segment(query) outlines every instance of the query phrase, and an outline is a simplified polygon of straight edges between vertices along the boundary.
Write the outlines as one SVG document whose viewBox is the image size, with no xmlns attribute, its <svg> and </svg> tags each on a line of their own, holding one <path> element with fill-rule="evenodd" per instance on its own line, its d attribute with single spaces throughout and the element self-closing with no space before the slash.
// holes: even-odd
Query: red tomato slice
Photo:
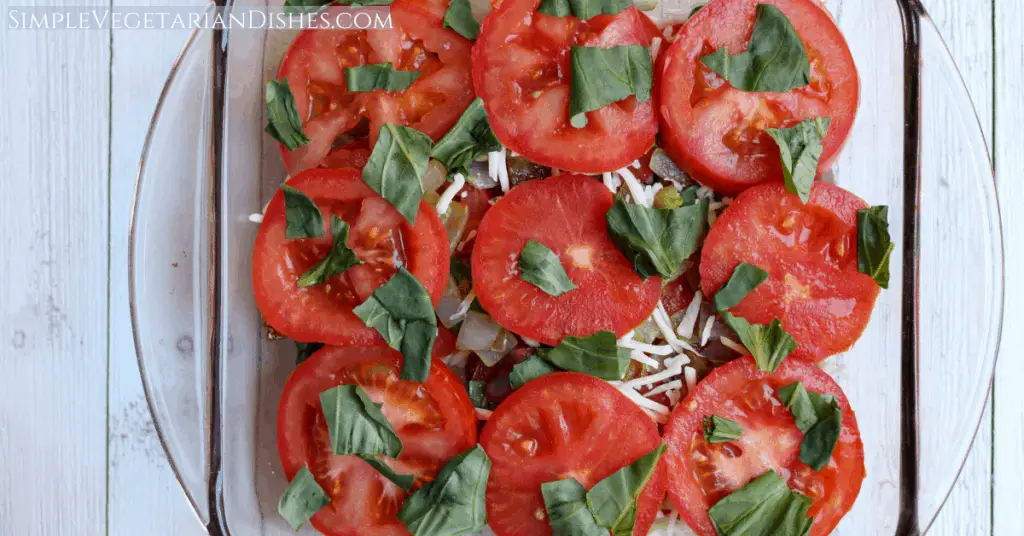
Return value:
<svg viewBox="0 0 1024 536">
<path fill-rule="evenodd" d="M 310 197 L 322 211 L 325 228 L 324 236 L 313 239 L 285 239 L 286 219 L 283 192 L 277 192 L 268 206 L 257 236 L 253 256 L 253 283 L 257 306 L 268 324 L 283 335 L 298 341 L 366 345 L 385 342 L 377 331 L 366 326 L 352 311 L 353 307 L 363 302 L 396 272 L 396 262 L 406 267 L 429 292 L 436 307 L 448 279 L 450 258 L 446 231 L 432 208 L 423 202 L 414 226 L 410 224 L 387 202 L 368 187 L 355 170 L 335 170 L 313 169 L 295 176 L 287 182 Z M 331 215 L 337 215 L 350 225 L 349 245 L 364 264 L 353 267 L 323 284 L 302 288 L 297 285 L 298 278 L 326 255 L 333 243 L 330 228 Z"/>
<path fill-rule="evenodd" d="M 661 442 L 657 425 L 634 403 L 605 381 L 579 373 L 555 373 L 533 380 L 514 392 L 498 406 L 483 428 L 480 444 L 493 462 L 487 489 L 487 515 L 490 526 L 498 536 L 550 536 L 552 531 L 548 523 L 540 485 L 544 483 L 573 477 L 588 489 L 604 478 L 655 449 Z M 640 496 L 634 536 L 645 536 L 653 523 L 665 495 L 665 462 L 662 461 Z"/>
<path fill-rule="evenodd" d="M 685 277 L 681 276 L 666 284 L 662 290 L 661 300 L 668 314 L 673 315 L 686 309 L 694 297 L 694 293 L 691 289 Z"/>
<path fill-rule="evenodd" d="M 500 325 L 518 334 L 549 345 L 556 345 L 566 336 L 587 336 L 602 330 L 610 330 L 621 336 L 644 321 L 656 306 L 660 291 L 660 278 L 652 277 L 644 281 L 633 271 L 632 265 L 610 240 L 604 216 L 613 204 L 612 194 L 597 180 L 583 175 L 564 174 L 521 184 L 499 200 L 486 214 L 480 226 L 472 256 L 472 275 L 478 300 Z M 559 296 L 551 296 L 536 286 L 519 278 L 518 256 L 529 239 L 537 240 L 559 255 L 564 269 L 577 288 Z"/>
<path fill-rule="evenodd" d="M 818 169 L 827 170 L 841 148 L 853 123 L 859 97 L 859 80 L 852 56 L 842 35 L 829 14 L 813 0 L 714 0 L 698 12 L 682 26 L 671 46 L 661 54 L 658 96 L 662 146 L 682 169 L 712 190 L 731 195 L 755 184 L 783 179 L 778 145 L 763 131 L 767 128 L 788 127 L 811 117 L 831 117 Z M 783 93 L 756 93 L 737 90 L 704 65 L 699 58 L 725 46 L 732 54 L 745 50 L 754 24 L 756 6 L 759 2 L 774 5 L 788 17 L 802 40 L 810 58 L 811 80 L 808 86 Z"/>
<path fill-rule="evenodd" d="M 700 268 L 703 292 L 710 299 L 729 278 L 738 263 L 747 262 L 769 272 L 769 279 L 761 284 L 730 312 L 753 323 L 766 324 L 777 318 L 799 345 L 790 358 L 817 361 L 846 350 L 857 340 L 868 323 L 879 289 L 872 278 L 857 271 L 857 250 L 856 210 L 869 207 L 863 200 L 837 186 L 816 181 L 806 206 L 779 183 L 761 185 L 743 192 L 724 212 L 710 231 L 703 247 Z"/>
<path fill-rule="evenodd" d="M 382 411 L 403 443 L 403 450 L 397 459 L 384 459 L 398 473 L 415 475 L 414 490 L 429 482 L 449 459 L 477 443 L 477 425 L 471 401 L 456 376 L 438 359 L 433 360 L 428 381 L 421 383 L 400 380 L 401 354 L 387 347 L 328 347 L 316 353 L 295 370 L 286 383 L 279 406 L 277 426 L 279 455 L 286 475 L 290 480 L 303 466 L 307 466 L 320 485 L 330 495 L 331 503 L 312 518 L 311 524 L 327 536 L 396 536 L 410 534 L 396 517 L 407 493 L 381 475 L 363 460 L 351 455 L 337 456 L 333 453 L 319 398 L 320 393 L 335 386 L 347 384 L 358 384 L 374 402 L 383 404 Z"/>
<path fill-rule="evenodd" d="M 772 374 L 757 371 L 752 358 L 746 357 L 731 362 L 712 371 L 674 410 L 665 426 L 664 437 L 668 447 L 666 454 L 669 498 L 687 524 L 701 536 L 715 536 L 716 532 L 707 513 L 708 509 L 723 498 L 769 470 L 773 470 L 787 480 L 790 488 L 811 498 L 813 502 L 808 514 L 815 518 L 810 535 L 818 536 L 828 535 L 853 505 L 865 476 L 864 455 L 856 417 L 839 385 L 824 372 L 813 365 L 788 359 Z M 831 461 L 819 473 L 799 460 L 799 445 L 803 437 L 790 412 L 777 397 L 777 389 L 800 380 L 807 390 L 836 396 L 842 411 L 843 427 Z M 702 430 L 703 418 L 714 414 L 735 421 L 744 428 L 738 441 L 712 444 L 705 441 Z"/>
<path fill-rule="evenodd" d="M 313 167 L 327 167 L 335 163 L 328 156 L 337 144 L 344 145 L 360 139 L 368 139 L 368 148 L 374 145 L 381 126 L 385 123 L 395 123 L 421 130 L 436 141 L 450 129 L 474 98 L 471 85 L 470 41 L 442 25 L 443 13 L 436 15 L 426 2 L 420 2 L 418 7 L 409 2 L 397 0 L 390 7 L 392 28 L 379 30 L 305 30 L 296 37 L 283 60 L 278 75 L 279 79 L 287 78 L 303 122 L 303 129 L 311 143 L 289 152 L 285 146 L 280 147 L 286 169 L 292 174 Z M 347 91 L 344 69 L 355 66 L 390 62 L 396 70 L 420 70 L 421 76 L 406 90 L 391 92 L 379 91 L 351 93 Z"/>
<path fill-rule="evenodd" d="M 459 197 L 459 201 L 465 205 L 468 211 L 468 215 L 465 228 L 463 232 L 463 246 L 456 251 L 456 255 L 469 259 L 469 254 L 472 250 L 476 234 L 478 233 L 480 224 L 485 214 L 491 207 L 492 191 L 473 187 L 466 187 Z"/>
<path fill-rule="evenodd" d="M 541 0 L 504 0 L 483 22 L 479 38 L 473 49 L 473 75 L 475 89 L 484 102 L 490 123 L 496 135 L 509 149 L 545 166 L 578 172 L 593 173 L 614 170 L 628 165 L 652 146 L 657 129 L 651 100 L 639 104 L 634 96 L 587 113 L 588 125 L 579 130 L 569 125 L 570 73 L 570 50 L 573 45 L 609 47 L 621 45 L 648 45 L 649 41 L 639 12 L 634 8 L 627 9 L 614 16 L 602 15 L 584 21 L 571 17 L 554 17 L 534 12 Z"/>
<path fill-rule="evenodd" d="M 644 30 L 649 42 L 653 42 L 654 38 L 664 38 L 664 34 L 654 21 L 645 13 L 641 11 L 641 20 Z"/>
</svg>

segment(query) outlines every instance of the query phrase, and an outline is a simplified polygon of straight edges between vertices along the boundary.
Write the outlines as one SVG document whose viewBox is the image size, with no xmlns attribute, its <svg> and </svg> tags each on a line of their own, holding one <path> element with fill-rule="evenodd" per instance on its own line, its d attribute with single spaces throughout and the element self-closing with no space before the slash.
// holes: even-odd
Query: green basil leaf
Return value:
<svg viewBox="0 0 1024 536">
<path fill-rule="evenodd" d="M 558 17 L 563 17 L 571 15 L 582 20 L 587 20 L 595 16 L 603 14 L 614 15 L 634 5 L 631 0 L 542 0 L 536 12 Z"/>
<path fill-rule="evenodd" d="M 448 461 L 433 480 L 407 498 L 397 516 L 413 536 L 469 535 L 478 532 L 486 523 L 485 493 L 491 462 L 482 448 L 477 445 Z"/>
<path fill-rule="evenodd" d="M 406 90 L 420 75 L 420 71 L 406 71 L 394 70 L 391 63 L 381 63 L 364 65 L 345 69 L 346 86 L 349 92 L 365 92 L 377 90 L 394 91 Z"/>
<path fill-rule="evenodd" d="M 473 380 L 468 383 L 468 393 L 472 403 L 475 408 L 490 409 L 492 405 L 489 402 L 486 395 L 487 382 Z"/>
<path fill-rule="evenodd" d="M 430 295 L 414 276 L 402 266 L 389 281 L 374 291 L 370 298 L 352 310 L 368 326 L 377 330 L 390 347 L 400 351 L 404 357 L 400 379 L 423 382 L 429 377 L 432 350 L 437 333 L 436 317 Z"/>
<path fill-rule="evenodd" d="M 467 108 L 456 123 L 433 147 L 430 156 L 440 161 L 450 173 L 459 172 L 468 177 L 470 173 L 469 169 L 473 161 L 481 155 L 501 149 L 501 144 L 490 127 L 485 109 L 482 100 L 478 97 Z"/>
<path fill-rule="evenodd" d="M 537 12 L 547 15 L 557 17 L 565 17 L 571 15 L 572 11 L 569 0 L 541 0 L 541 1 L 537 8 Z"/>
<path fill-rule="evenodd" d="M 473 16 L 469 0 L 451 0 L 443 19 L 443 27 L 452 29 L 457 33 L 469 39 L 474 40 L 478 37 L 480 26 Z"/>
<path fill-rule="evenodd" d="M 375 404 L 360 386 L 352 384 L 345 384 L 323 391 L 319 396 L 334 454 L 338 455 L 359 454 L 373 455 L 382 454 L 396 459 L 403 449 L 402 442 L 381 410 L 382 404 Z"/>
<path fill-rule="evenodd" d="M 608 536 L 608 529 L 599 526 L 587 503 L 587 491 L 579 482 L 571 478 L 541 484 L 541 489 L 549 524 L 554 535 L 563 536 Z"/>
<path fill-rule="evenodd" d="M 333 0 L 286 0 L 283 5 L 285 14 L 296 14 L 313 13 L 317 12 L 327 4 L 331 3 Z"/>
<path fill-rule="evenodd" d="M 894 247 L 889 234 L 887 216 L 887 206 L 875 206 L 870 208 L 857 211 L 858 253 L 858 271 L 872 277 L 881 288 L 888 288 L 890 273 L 890 257 Z"/>
<path fill-rule="evenodd" d="M 347 245 L 349 234 L 349 228 L 346 222 L 336 216 L 332 216 L 332 225 L 333 246 L 326 256 L 305 272 L 298 280 L 297 284 L 301 287 L 306 287 L 325 283 L 329 278 L 340 274 L 354 266 L 362 264 L 352 249 Z"/>
<path fill-rule="evenodd" d="M 610 236 L 619 248 L 633 263 L 635 271 L 645 279 L 653 275 L 672 278 L 677 275 L 683 263 L 695 250 L 706 229 L 707 202 L 702 200 L 695 204 L 673 209 L 661 209 L 649 208 L 617 199 L 605 216 Z"/>
<path fill-rule="evenodd" d="M 715 295 L 713 301 L 715 309 L 720 312 L 725 311 L 737 305 L 752 291 L 769 277 L 768 272 L 752 264 L 741 262 L 735 268 L 730 278 L 725 285 L 721 287 Z"/>
<path fill-rule="evenodd" d="M 673 187 L 665 187 L 657 191 L 655 195 L 653 204 L 654 208 L 661 209 L 672 209 L 679 208 L 687 204 L 692 204 L 686 202 L 686 201 L 680 192 Z"/>
<path fill-rule="evenodd" d="M 638 102 L 644 102 L 650 99 L 652 83 L 652 69 L 649 48 L 638 45 L 629 45 L 606 48 L 573 46 L 570 53 L 571 72 L 570 83 L 570 99 L 569 112 L 571 125 L 577 128 L 583 128 L 587 123 L 585 112 L 592 111 L 635 95 Z"/>
<path fill-rule="evenodd" d="M 753 356 L 759 370 L 769 372 L 774 372 L 784 359 L 797 348 L 797 344 L 791 335 L 782 329 L 780 321 L 776 318 L 769 325 L 751 324 L 741 317 L 736 317 L 729 313 L 723 311 L 722 316 L 726 324 L 735 331 L 742 343 Z"/>
<path fill-rule="evenodd" d="M 577 288 L 575 284 L 570 280 L 564 268 L 558 255 L 545 245 L 530 238 L 523 248 L 518 259 L 518 267 L 520 271 L 520 279 L 533 284 L 551 296 L 559 296 Z"/>
<path fill-rule="evenodd" d="M 826 411 L 818 415 L 819 419 L 805 434 L 800 446 L 800 460 L 816 471 L 819 471 L 826 466 L 831 458 L 840 435 L 842 428 L 842 410 L 834 398 L 828 405 Z"/>
<path fill-rule="evenodd" d="M 283 192 L 286 212 L 286 224 L 285 239 L 317 238 L 323 235 L 323 220 L 322 213 L 313 201 L 301 191 L 289 185 L 285 184 L 280 187 Z"/>
<path fill-rule="evenodd" d="M 362 172 L 362 180 L 397 209 L 410 224 L 414 224 L 423 195 L 422 179 L 426 172 L 433 141 L 425 134 L 409 127 L 388 123 L 381 127 L 378 138 L 369 159 Z"/>
<path fill-rule="evenodd" d="M 317 351 L 324 347 L 324 343 L 308 343 L 295 341 L 297 350 L 296 366 L 302 363 L 310 357 Z"/>
<path fill-rule="evenodd" d="M 811 499 L 788 488 L 784 479 L 774 472 L 770 470 L 738 490 L 723 498 L 708 510 L 708 514 L 718 534 L 724 536 L 780 536 L 784 535 L 803 536 L 809 533 L 813 518 L 805 516 L 812 503 Z"/>
<path fill-rule="evenodd" d="M 703 434 L 706 441 L 710 443 L 721 443 L 738 440 L 743 432 L 742 426 L 731 420 L 716 415 L 706 416 L 703 420 Z"/>
<path fill-rule="evenodd" d="M 283 517 L 294 530 L 298 530 L 315 514 L 330 503 L 330 498 L 317 482 L 309 470 L 304 465 L 291 481 L 279 500 L 278 509 L 279 514 Z"/>
<path fill-rule="evenodd" d="M 617 347 L 617 340 L 614 332 L 608 331 L 601 331 L 584 338 L 570 336 L 563 339 L 557 347 L 539 351 L 543 358 L 561 369 L 583 373 L 607 380 L 621 380 L 625 374 L 631 360 L 629 350 Z"/>
<path fill-rule="evenodd" d="M 803 44 L 788 18 L 777 7 L 766 4 L 758 4 L 756 10 L 756 18 L 750 40 L 745 52 L 733 56 L 725 46 L 711 54 L 701 57 L 701 61 L 709 68 L 724 78 L 735 88 L 750 92 L 784 92 L 807 85 L 810 80 L 810 70 L 809 59 Z"/>
<path fill-rule="evenodd" d="M 641 457 L 631 464 L 620 469 L 595 484 L 586 494 L 586 501 L 598 524 L 610 529 L 613 536 L 632 536 L 637 514 L 637 499 L 653 475 L 661 456 L 668 447 L 663 443 L 649 453 Z"/>
<path fill-rule="evenodd" d="M 802 432 L 806 433 L 818 420 L 818 413 L 808 393 L 800 380 L 783 387 L 778 390 L 778 394 L 784 406 L 789 409 L 794 418 L 796 425 Z"/>
<path fill-rule="evenodd" d="M 786 189 L 795 194 L 806 204 L 809 199 L 811 189 L 817 174 L 819 161 L 822 151 L 822 143 L 830 123 L 830 117 L 806 119 L 791 128 L 768 129 L 764 130 L 779 146 Z"/>
<path fill-rule="evenodd" d="M 279 82 L 275 80 L 268 81 L 265 91 L 267 123 L 265 131 L 291 151 L 310 142 L 309 138 L 303 132 L 301 119 L 286 77 Z"/>
<path fill-rule="evenodd" d="M 414 475 L 399 474 L 393 469 L 383 460 L 378 455 L 362 454 L 357 454 L 357 456 L 365 461 L 369 464 L 382 475 L 404 490 L 408 492 L 411 488 L 415 480 Z"/>
<path fill-rule="evenodd" d="M 555 372 L 560 370 L 535 354 L 523 362 L 513 366 L 509 376 L 510 384 L 513 390 L 518 389 L 528 382 L 539 377 Z"/>
</svg>

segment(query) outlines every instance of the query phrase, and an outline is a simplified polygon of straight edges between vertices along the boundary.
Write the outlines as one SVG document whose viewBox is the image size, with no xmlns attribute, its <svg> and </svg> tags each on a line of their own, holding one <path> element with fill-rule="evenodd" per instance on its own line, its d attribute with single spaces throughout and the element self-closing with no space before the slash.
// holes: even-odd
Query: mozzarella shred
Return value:
<svg viewBox="0 0 1024 536">
<path fill-rule="evenodd" d="M 445 215 L 448 211 L 451 203 L 462 189 L 465 185 L 466 181 L 464 176 L 460 173 L 455 173 L 451 184 L 449 185 L 441 196 L 437 204 L 436 209 L 439 216 Z"/>
<path fill-rule="evenodd" d="M 701 346 L 706 346 L 710 338 L 713 326 L 715 321 L 715 317 L 713 316 L 709 316 L 706 322 L 702 331 L 701 340 Z"/>
<path fill-rule="evenodd" d="M 678 327 L 676 329 L 676 333 L 681 337 L 689 339 L 693 336 L 693 332 L 698 318 L 703 297 L 702 292 L 698 290 L 689 304 L 686 309 Z"/>
<path fill-rule="evenodd" d="M 634 202 L 645 207 L 650 207 L 651 205 L 645 194 L 643 186 L 631 171 L 626 167 L 625 167 L 615 171 L 622 179 L 626 185 Z"/>
</svg>

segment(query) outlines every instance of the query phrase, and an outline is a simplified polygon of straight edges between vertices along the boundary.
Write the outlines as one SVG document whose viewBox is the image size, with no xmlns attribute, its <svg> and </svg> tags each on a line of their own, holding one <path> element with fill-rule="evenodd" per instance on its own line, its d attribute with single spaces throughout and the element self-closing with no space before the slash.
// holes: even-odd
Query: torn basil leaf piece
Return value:
<svg viewBox="0 0 1024 536">
<path fill-rule="evenodd" d="M 713 299 L 714 306 L 717 311 L 722 312 L 736 306 L 752 291 L 769 277 L 768 272 L 752 264 L 741 262 L 735 268 L 727 283 L 718 290 Z"/>
<path fill-rule="evenodd" d="M 468 39 L 475 40 L 478 35 L 480 26 L 473 16 L 471 8 L 471 4 L 469 0 L 451 0 L 443 19 L 443 27 L 452 29 L 457 33 Z"/>
<path fill-rule="evenodd" d="M 542 0 L 537 8 L 537 12 L 547 15 L 562 17 L 571 15 L 582 20 L 587 20 L 595 16 L 603 14 L 614 15 L 634 5 L 631 0 Z"/>
<path fill-rule="evenodd" d="M 537 355 L 533 355 L 523 362 L 513 366 L 509 376 L 510 385 L 513 390 L 518 389 L 528 382 L 535 379 L 560 370 Z"/>
<path fill-rule="evenodd" d="M 636 272 L 645 279 L 656 274 L 671 279 L 677 275 L 683 263 L 695 250 L 706 229 L 707 202 L 703 201 L 673 209 L 663 209 L 649 208 L 617 199 L 605 216 L 611 238 L 633 264 Z"/>
<path fill-rule="evenodd" d="M 586 494 L 586 501 L 598 524 L 609 529 L 613 535 L 632 535 L 637 516 L 637 500 L 654 473 L 661 456 L 668 447 L 663 443 L 649 453 L 641 457 L 631 464 L 620 469 L 595 484 Z"/>
<path fill-rule="evenodd" d="M 835 396 L 806 390 L 802 382 L 798 381 L 780 388 L 778 392 L 780 399 L 793 415 L 797 426 L 804 434 L 800 447 L 800 460 L 819 472 L 830 461 L 842 429 L 842 411 Z"/>
<path fill-rule="evenodd" d="M 317 482 L 307 467 L 303 466 L 291 481 L 279 500 L 278 509 L 279 514 L 284 518 L 293 529 L 297 531 L 315 514 L 330 503 L 330 498 Z"/>
<path fill-rule="evenodd" d="M 414 483 L 415 479 L 414 475 L 399 474 L 393 469 L 382 459 L 378 455 L 362 454 L 357 454 L 357 456 L 365 461 L 369 464 L 383 476 L 401 488 L 405 491 L 409 491 Z"/>
<path fill-rule="evenodd" d="M 490 459 L 481 446 L 477 445 L 448 461 L 433 480 L 407 498 L 396 516 L 413 536 L 467 535 L 477 533 L 486 523 L 485 491 L 491 465 Z"/>
<path fill-rule="evenodd" d="M 309 358 L 317 351 L 324 347 L 324 343 L 308 343 L 295 341 L 297 351 L 296 360 L 296 365 L 299 365 Z"/>
<path fill-rule="evenodd" d="M 389 346 L 401 352 L 404 358 L 400 378 L 404 380 L 423 382 L 429 377 L 433 345 L 437 335 L 436 317 L 430 295 L 419 281 L 402 266 L 389 281 L 376 289 L 366 301 L 352 310 L 368 327 L 372 327 L 380 333 Z"/>
<path fill-rule="evenodd" d="M 734 421 L 715 415 L 704 417 L 702 424 L 703 434 L 706 441 L 710 443 L 722 443 L 736 440 L 740 438 L 743 431 L 742 426 Z"/>
<path fill-rule="evenodd" d="M 301 287 L 306 287 L 325 283 L 329 278 L 340 274 L 354 266 L 362 264 L 352 249 L 347 245 L 349 234 L 349 228 L 346 222 L 336 216 L 332 216 L 333 246 L 326 256 L 305 272 L 298 280 L 297 284 Z"/>
<path fill-rule="evenodd" d="M 474 380 L 468 381 L 468 393 L 472 403 L 475 408 L 488 409 L 493 409 L 493 405 L 487 400 L 486 392 L 487 382 Z"/>
<path fill-rule="evenodd" d="M 577 481 L 571 477 L 565 479 L 541 484 L 541 491 L 549 524 L 552 529 L 553 534 L 561 536 L 608 536 L 608 529 L 600 526 L 588 506 L 587 501 L 587 490 Z"/>
<path fill-rule="evenodd" d="M 700 58 L 706 66 L 724 78 L 735 88 L 750 92 L 784 92 L 807 85 L 810 80 L 810 70 L 809 59 L 803 44 L 786 15 L 776 7 L 768 4 L 757 4 L 756 17 L 751 37 L 745 52 L 734 55 L 725 47 Z"/>
<path fill-rule="evenodd" d="M 890 276 L 890 259 L 894 246 L 888 230 L 887 206 L 876 206 L 857 211 L 857 241 L 858 271 L 872 277 L 881 288 L 888 288 Z"/>
<path fill-rule="evenodd" d="M 414 224 L 424 192 L 422 184 L 422 180 L 426 172 L 433 141 L 425 134 L 409 127 L 388 123 L 381 127 L 377 141 L 362 172 L 362 180 L 400 212 L 410 224 Z"/>
<path fill-rule="evenodd" d="M 577 288 L 575 284 L 570 280 L 564 268 L 558 255 L 545 245 L 535 240 L 529 239 L 523 248 L 518 259 L 518 267 L 520 271 L 520 279 L 533 284 L 551 296 L 559 296 Z"/>
<path fill-rule="evenodd" d="M 635 95 L 638 102 L 644 102 L 650 99 L 652 83 L 652 69 L 649 48 L 638 45 L 627 45 L 607 48 L 572 46 L 570 53 L 570 101 L 569 108 L 570 122 L 573 127 L 582 128 L 588 123 L 584 112 L 592 111 Z"/>
<path fill-rule="evenodd" d="M 556 347 L 549 349 L 541 349 L 537 352 L 545 359 L 556 366 L 565 370 L 583 373 L 607 380 L 621 380 L 627 371 L 631 359 L 629 350 L 617 347 L 617 339 L 614 332 L 608 331 L 601 331 L 586 337 L 567 336 Z"/>
<path fill-rule="evenodd" d="M 780 320 L 774 319 L 769 325 L 751 324 L 743 318 L 734 316 L 727 312 L 722 312 L 722 317 L 726 324 L 735 331 L 744 346 L 752 354 L 759 370 L 767 372 L 774 372 L 784 359 L 797 348 L 797 344 L 791 335 L 782 329 Z"/>
<path fill-rule="evenodd" d="M 380 454 L 394 458 L 398 457 L 403 447 L 402 442 L 381 410 L 382 405 L 372 401 L 360 386 L 352 384 L 345 384 L 323 391 L 319 396 L 334 454 L 339 455 L 355 454 L 368 455 Z"/>
<path fill-rule="evenodd" d="M 286 219 L 285 239 L 317 238 L 323 235 L 323 220 L 322 213 L 313 201 L 301 191 L 287 184 L 280 186 L 284 196 Z"/>
<path fill-rule="evenodd" d="M 403 71 L 392 69 L 392 63 L 384 63 L 363 65 L 344 69 L 345 74 L 346 86 L 349 92 L 365 92 L 377 90 L 394 91 L 406 90 L 420 75 L 420 71 Z"/>
<path fill-rule="evenodd" d="M 773 471 L 769 470 L 743 487 L 720 500 L 707 511 L 717 534 L 724 536 L 775 535 L 782 536 L 806 536 L 809 532 L 814 519 L 806 515 L 812 503 L 810 498 L 789 489 L 784 479 Z"/>
<path fill-rule="evenodd" d="M 265 89 L 267 124 L 265 131 L 291 151 L 310 142 L 309 138 L 303 132 L 301 119 L 286 77 L 279 82 L 275 80 L 268 81 Z"/>
<path fill-rule="evenodd" d="M 468 178 L 470 174 L 470 167 L 476 158 L 487 153 L 501 150 L 501 145 L 489 124 L 487 115 L 482 100 L 478 97 L 467 108 L 456 123 L 433 147 L 430 156 L 438 160 L 443 164 L 450 174 L 459 172 Z"/>
<path fill-rule="evenodd" d="M 804 204 L 808 202 L 812 186 L 817 174 L 819 161 L 823 148 L 822 143 L 830 123 L 829 117 L 807 119 L 789 128 L 770 128 L 764 130 L 779 146 L 785 185 L 788 191 L 797 195 Z"/>
</svg>

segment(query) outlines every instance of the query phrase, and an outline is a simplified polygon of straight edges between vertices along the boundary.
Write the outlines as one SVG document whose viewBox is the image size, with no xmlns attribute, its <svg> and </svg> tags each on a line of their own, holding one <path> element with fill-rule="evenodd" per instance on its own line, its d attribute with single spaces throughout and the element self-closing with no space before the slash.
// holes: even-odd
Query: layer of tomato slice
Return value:
<svg viewBox="0 0 1024 536">
<path fill-rule="evenodd" d="M 739 196 L 721 215 L 707 236 L 701 257 L 700 270 L 703 293 L 711 298 L 727 280 L 739 262 L 753 264 L 769 272 L 769 277 L 729 312 L 753 323 L 766 324 L 777 318 L 799 345 L 790 358 L 818 361 L 848 349 L 859 337 L 867 325 L 880 289 L 872 278 L 858 271 L 856 211 L 869 207 L 864 201 L 838 186 L 816 181 L 806 205 L 780 184 L 766 184 L 749 189 Z"/>
<path fill-rule="evenodd" d="M 616 247 L 608 235 L 605 216 L 613 201 L 612 195 L 600 181 L 584 175 L 564 174 L 521 184 L 499 200 L 486 214 L 480 226 L 472 256 L 472 273 L 475 291 L 480 304 L 504 327 L 522 336 L 550 345 L 556 345 L 566 336 L 587 336 L 602 330 L 610 330 L 621 336 L 644 321 L 656 306 L 660 291 L 660 278 L 652 277 L 644 281 L 634 271 L 631 263 Z M 568 276 L 577 288 L 558 296 L 549 295 L 538 287 L 519 278 L 518 256 L 529 239 L 540 242 L 558 255 Z"/>
<path fill-rule="evenodd" d="M 334 456 L 319 398 L 320 393 L 338 385 L 353 384 L 360 386 L 375 403 L 383 404 L 382 411 L 402 441 L 403 449 L 399 457 L 384 459 L 397 473 L 415 475 L 414 490 L 429 482 L 449 459 L 477 443 L 477 424 L 471 402 L 458 378 L 438 359 L 433 360 L 428 381 L 421 383 L 400 380 L 401 354 L 387 347 L 333 347 L 327 346 L 297 367 L 286 383 L 279 406 L 277 428 L 279 453 L 284 471 L 289 480 L 304 466 L 308 467 L 319 484 L 331 498 L 330 503 L 310 520 L 315 529 L 328 536 L 395 536 L 409 534 L 396 516 L 407 494 L 364 461 L 352 455 Z"/>
<path fill-rule="evenodd" d="M 783 178 L 778 146 L 763 130 L 767 128 L 788 127 L 811 117 L 831 117 L 818 170 L 827 170 L 843 144 L 852 125 L 859 100 L 859 82 L 852 56 L 842 35 L 829 14 L 815 0 L 713 0 L 682 25 L 670 47 L 660 53 L 657 83 L 661 144 L 679 166 L 701 183 L 721 193 L 735 194 L 752 185 Z M 757 4 L 770 4 L 780 9 L 789 19 L 803 42 L 810 59 L 811 81 L 807 86 L 782 93 L 747 92 L 736 89 L 700 61 L 700 57 L 726 46 L 733 55 L 746 49 L 753 28 Z"/>
<path fill-rule="evenodd" d="M 700 536 L 715 536 L 716 532 L 707 513 L 708 508 L 757 477 L 772 469 L 786 480 L 790 488 L 811 498 L 813 502 L 808 514 L 814 518 L 811 536 L 828 535 L 853 505 L 865 476 L 863 448 L 855 415 L 839 385 L 824 372 L 814 365 L 788 359 L 772 374 L 758 371 L 752 358 L 744 357 L 713 370 L 673 411 L 664 430 L 664 438 L 669 447 L 665 457 L 668 464 L 668 496 L 685 522 Z M 831 460 L 819 473 L 799 460 L 799 445 L 803 437 L 790 412 L 779 400 L 776 390 L 799 380 L 808 391 L 834 395 L 842 409 L 843 426 Z M 741 424 L 743 432 L 738 441 L 710 444 L 703 437 L 702 420 L 709 415 L 717 415 Z"/>
<path fill-rule="evenodd" d="M 573 17 L 554 17 L 535 12 L 541 0 L 503 0 L 483 22 L 480 35 L 473 49 L 473 75 L 476 92 L 483 99 L 490 123 L 496 135 L 509 149 L 545 166 L 585 173 L 602 172 L 622 168 L 641 156 L 653 143 L 657 128 L 652 101 L 638 103 L 634 96 L 587 113 L 588 123 L 583 129 L 569 125 L 570 75 L 570 50 L 572 46 L 611 47 L 621 45 L 649 45 L 649 39 L 640 13 L 632 7 L 614 15 L 602 15 L 583 21 Z"/>
<path fill-rule="evenodd" d="M 286 169 L 292 174 L 311 167 L 328 167 L 359 159 L 331 154 L 338 150 L 351 152 L 350 143 L 364 141 L 356 149 L 367 158 L 383 123 L 395 123 L 421 130 L 436 141 L 451 128 L 474 97 L 471 86 L 470 41 L 442 25 L 443 11 L 439 17 L 431 3 L 396 0 L 390 7 L 391 29 L 363 30 L 317 29 L 304 30 L 293 41 L 279 69 L 278 79 L 288 78 L 309 144 L 290 152 L 282 144 L 281 149 Z M 399 91 L 347 92 L 345 76 L 345 68 L 390 62 L 395 70 L 421 71 L 420 76 L 407 90 Z"/>
<path fill-rule="evenodd" d="M 310 197 L 322 211 L 325 230 L 322 238 L 285 239 L 286 219 L 283 192 L 277 192 L 267 207 L 254 247 L 252 276 L 256 303 L 267 324 L 283 335 L 298 341 L 334 344 L 384 344 L 378 331 L 366 326 L 352 311 L 353 307 L 365 301 L 377 287 L 387 282 L 401 264 L 427 289 L 436 306 L 448 279 L 450 258 L 446 231 L 432 208 L 422 202 L 415 224 L 411 225 L 386 201 L 370 189 L 355 170 L 310 169 L 292 178 L 286 183 Z M 323 284 L 303 288 L 297 285 L 298 278 L 326 255 L 333 245 L 330 223 L 334 214 L 349 223 L 349 245 L 363 263 L 331 278 Z"/>
<path fill-rule="evenodd" d="M 498 536 L 551 536 L 552 530 L 548 523 L 540 485 L 544 483 L 573 477 L 588 489 L 604 478 L 655 449 L 661 442 L 657 425 L 634 403 L 605 381 L 579 373 L 555 373 L 533 380 L 514 392 L 498 406 L 483 428 L 480 443 L 491 459 L 492 465 L 487 491 L 487 515 L 490 526 Z M 665 494 L 665 463 L 661 462 L 639 497 L 634 536 L 646 535 L 654 520 Z"/>
</svg>

